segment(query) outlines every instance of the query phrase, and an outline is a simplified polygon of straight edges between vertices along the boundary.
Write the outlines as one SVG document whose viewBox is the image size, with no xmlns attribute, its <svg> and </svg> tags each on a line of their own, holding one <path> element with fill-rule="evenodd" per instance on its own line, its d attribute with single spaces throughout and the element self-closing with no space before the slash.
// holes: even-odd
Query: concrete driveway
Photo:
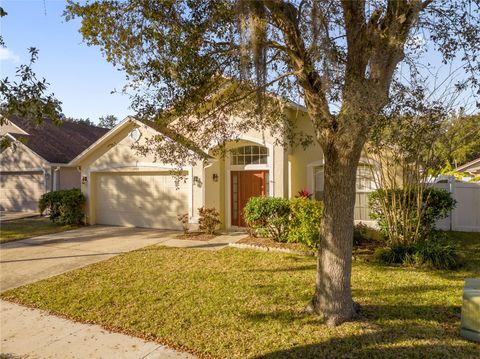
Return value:
<svg viewBox="0 0 480 359">
<path fill-rule="evenodd" d="M 0 211 L 0 222 L 4 222 L 14 220 L 26 218 L 39 216 L 41 214 L 37 212 L 16 212 L 4 211 Z"/>
<path fill-rule="evenodd" d="M 172 239 L 179 232 L 170 232 L 152 229 L 131 228 L 104 226 L 92 226 L 60 233 L 41 236 L 0 245 L 0 291 L 3 291 L 53 276 L 74 269 L 98 262 L 123 253 L 150 245 L 163 243 Z"/>
</svg>

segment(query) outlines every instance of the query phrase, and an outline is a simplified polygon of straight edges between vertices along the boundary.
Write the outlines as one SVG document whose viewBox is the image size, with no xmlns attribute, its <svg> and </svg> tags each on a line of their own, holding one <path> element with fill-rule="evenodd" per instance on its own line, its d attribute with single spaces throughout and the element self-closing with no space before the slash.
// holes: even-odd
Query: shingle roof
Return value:
<svg viewBox="0 0 480 359">
<path fill-rule="evenodd" d="M 10 134 L 17 139 L 22 138 L 26 139 L 25 145 L 46 160 L 52 163 L 68 163 L 102 136 L 109 131 L 108 129 L 77 123 L 64 121 L 60 126 L 55 125 L 51 119 L 45 119 L 43 124 L 38 126 L 33 123 L 33 121 L 24 119 L 17 116 L 10 116 L 8 119 L 16 125 L 28 133 L 30 135 L 14 134 Z"/>
</svg>

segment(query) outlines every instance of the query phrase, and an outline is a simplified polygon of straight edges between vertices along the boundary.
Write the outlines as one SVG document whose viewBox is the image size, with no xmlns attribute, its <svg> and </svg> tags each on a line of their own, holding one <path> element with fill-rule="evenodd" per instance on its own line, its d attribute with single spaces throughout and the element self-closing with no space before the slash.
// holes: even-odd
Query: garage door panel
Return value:
<svg viewBox="0 0 480 359">
<path fill-rule="evenodd" d="M 28 173 L 17 172 L 15 173 L 2 173 L 0 176 L 0 210 L 17 211 L 34 211 L 38 210 L 38 201 L 44 190 L 44 177 L 42 172 Z"/>
<path fill-rule="evenodd" d="M 178 189 L 175 184 L 175 178 L 169 174 L 159 173 L 135 173 L 133 174 L 98 174 L 96 181 L 96 223 L 103 224 L 169 229 L 179 229 L 180 225 L 177 219 L 178 214 L 188 212 L 188 186 L 184 183 L 180 183 Z"/>
</svg>

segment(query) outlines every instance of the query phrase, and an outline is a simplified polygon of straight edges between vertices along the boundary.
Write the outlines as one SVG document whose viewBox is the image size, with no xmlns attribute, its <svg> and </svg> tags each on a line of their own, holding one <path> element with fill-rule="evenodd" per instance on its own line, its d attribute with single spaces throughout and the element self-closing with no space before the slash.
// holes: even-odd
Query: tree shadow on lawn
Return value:
<svg viewBox="0 0 480 359">
<path fill-rule="evenodd" d="M 277 351 L 253 357 L 257 359 L 266 359 L 299 358 L 303 359 L 314 358 L 381 358 L 444 358 L 478 358 L 478 348 L 475 348 L 475 344 L 459 344 L 451 345 L 438 342 L 429 344 L 416 342 L 410 344 L 396 343 L 396 341 L 388 338 L 390 332 L 386 331 L 381 331 L 372 333 L 355 336 L 348 336 L 344 338 L 331 339 L 321 343 L 299 346 L 288 349 Z"/>
<path fill-rule="evenodd" d="M 355 288 L 351 289 L 355 300 L 355 297 L 368 297 L 370 298 L 381 297 L 396 295 L 394 296 L 400 296 L 403 298 L 408 297 L 409 293 L 415 293 L 415 294 L 431 292 L 438 292 L 453 291 L 458 290 L 458 285 L 437 284 L 433 285 L 428 285 L 418 284 L 416 285 L 410 285 L 406 286 L 404 285 L 397 287 L 388 287 L 375 289 Z M 442 295 L 442 292 L 437 294 Z"/>
<path fill-rule="evenodd" d="M 358 335 L 352 334 L 348 327 L 343 331 L 341 326 L 334 329 L 325 327 L 324 331 L 329 331 L 334 336 L 322 342 L 289 348 L 258 356 L 255 358 L 262 359 L 287 358 L 449 358 L 477 358 L 480 349 L 480 345 L 470 343 L 461 339 L 459 335 L 459 318 L 460 308 L 456 306 L 428 305 L 366 305 L 362 307 L 358 322 L 362 328 Z M 280 321 L 284 325 L 292 321 L 304 319 L 307 315 L 303 313 L 294 313 L 286 311 L 276 311 L 269 313 L 257 313 L 249 314 L 248 319 L 254 321 Z M 324 322 L 321 317 L 311 317 L 311 320 L 303 323 L 323 326 Z"/>
</svg>

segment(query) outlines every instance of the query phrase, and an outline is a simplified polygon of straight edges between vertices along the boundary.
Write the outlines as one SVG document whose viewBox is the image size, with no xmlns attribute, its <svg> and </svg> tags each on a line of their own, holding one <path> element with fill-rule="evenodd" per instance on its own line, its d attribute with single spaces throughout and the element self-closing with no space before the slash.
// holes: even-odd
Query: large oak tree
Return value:
<svg viewBox="0 0 480 359">
<path fill-rule="evenodd" d="M 429 0 L 294 0 L 235 1 L 219 0 L 175 0 L 156 1 L 140 0 L 118 1 L 90 1 L 85 4 L 70 2 L 66 11 L 67 19 L 80 17 L 82 21 L 80 31 L 88 44 L 101 46 L 107 60 L 126 72 L 133 95 L 133 105 L 140 119 L 153 122 L 166 135 L 154 139 L 152 146 L 160 159 L 179 162 L 209 157 L 204 151 L 214 143 L 219 145 L 247 127 L 272 128 L 273 123 L 280 120 L 273 109 L 284 105 L 284 101 L 271 99 L 285 98 L 303 102 L 313 126 L 308 136 L 321 146 L 325 158 L 324 213 L 315 295 L 307 308 L 312 312 L 323 314 L 332 326 L 353 318 L 356 312 L 351 292 L 351 261 L 356 169 L 364 146 L 373 128 L 384 118 L 394 97 L 391 92 L 407 89 L 412 81 L 421 87 L 422 72 L 417 49 L 427 42 L 429 49 L 438 51 L 447 63 L 458 55 L 466 73 L 457 89 L 478 85 L 480 30 L 479 1 Z M 229 121 L 232 115 L 250 110 L 251 116 L 240 122 Z M 253 107 L 245 104 L 250 99 L 255 103 Z M 404 69 L 402 73 L 398 71 L 400 63 Z"/>
</svg>

